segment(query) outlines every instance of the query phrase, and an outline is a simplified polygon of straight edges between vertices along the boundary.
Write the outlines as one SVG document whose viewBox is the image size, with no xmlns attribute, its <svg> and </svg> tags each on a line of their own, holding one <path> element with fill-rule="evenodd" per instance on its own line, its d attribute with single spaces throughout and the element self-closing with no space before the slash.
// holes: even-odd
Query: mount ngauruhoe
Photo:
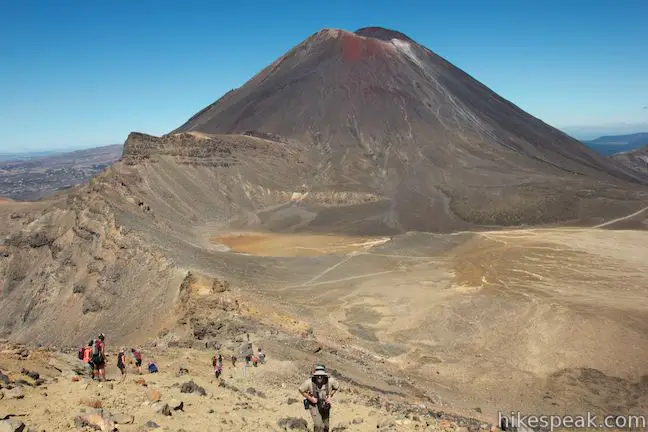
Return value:
<svg viewBox="0 0 648 432">
<path fill-rule="evenodd" d="M 401 33 L 379 28 L 365 28 L 354 33 L 338 30 L 323 30 L 310 37 L 263 70 L 240 88 L 230 92 L 194 116 L 173 133 L 235 134 L 255 131 L 279 135 L 299 143 L 300 150 L 312 165 L 305 177 L 299 179 L 304 191 L 319 192 L 333 191 L 364 192 L 380 198 L 380 204 L 373 205 L 369 222 L 366 212 L 359 211 L 357 218 L 350 217 L 356 209 L 344 209 L 346 225 L 355 230 L 400 232 L 409 230 L 445 231 L 470 225 L 517 225 L 581 220 L 585 222 L 601 216 L 600 209 L 610 209 L 610 202 L 619 198 L 624 201 L 637 176 L 619 168 L 578 142 L 521 110 L 463 72 Z"/>
<path fill-rule="evenodd" d="M 602 156 L 515 106 L 442 58 L 401 33 L 371 26 L 354 32 L 325 29 L 307 38 L 237 89 L 231 91 L 161 138 L 133 131 L 125 141 L 122 159 L 87 184 L 35 203 L 8 201 L 0 204 L 0 337 L 31 343 L 79 344 L 103 330 L 112 344 L 140 343 L 148 346 L 203 347 L 218 342 L 227 350 L 249 332 L 273 358 L 296 364 L 301 372 L 318 360 L 337 370 L 347 383 L 396 398 L 465 411 L 478 406 L 489 416 L 498 410 L 523 409 L 533 412 L 646 412 L 648 401 L 648 276 L 647 183 L 642 172 Z"/>
</svg>

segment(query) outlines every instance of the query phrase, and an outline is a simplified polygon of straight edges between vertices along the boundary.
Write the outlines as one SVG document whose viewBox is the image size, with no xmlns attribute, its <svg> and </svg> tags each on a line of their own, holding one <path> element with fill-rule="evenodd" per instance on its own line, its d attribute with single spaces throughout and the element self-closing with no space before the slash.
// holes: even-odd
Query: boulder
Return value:
<svg viewBox="0 0 648 432">
<path fill-rule="evenodd" d="M 11 389 L 3 389 L 2 392 L 4 396 L 4 399 L 21 399 L 25 397 L 24 393 L 21 387 L 18 386 Z"/>
<path fill-rule="evenodd" d="M 0 388 L 5 387 L 7 387 L 10 383 L 11 382 L 7 375 L 6 375 L 1 372 L 0 373 Z"/>
<path fill-rule="evenodd" d="M 91 376 L 91 371 L 88 365 L 81 360 L 74 356 L 62 353 L 53 353 L 51 359 L 50 357 L 49 365 L 60 372 L 64 377 L 71 377 L 75 375 Z"/>
<path fill-rule="evenodd" d="M 22 368 L 21 373 L 28 376 L 34 380 L 35 381 L 39 379 L 40 378 L 40 374 L 38 372 L 34 371 L 30 371 L 26 369 Z"/>
<path fill-rule="evenodd" d="M 146 392 L 147 398 L 150 402 L 157 402 L 161 400 L 161 396 L 160 392 L 154 389 L 151 389 Z"/>
<path fill-rule="evenodd" d="M 192 380 L 183 384 L 182 383 L 181 390 L 179 390 L 183 393 L 198 393 L 203 396 L 206 396 L 207 394 L 204 388 L 198 385 Z"/>
<path fill-rule="evenodd" d="M 158 414 L 162 414 L 167 416 L 171 416 L 172 415 L 171 410 L 168 404 L 166 403 L 161 402 L 157 402 L 152 405 L 151 406 L 154 412 Z"/>
<path fill-rule="evenodd" d="M 111 432 L 115 430 L 115 422 L 108 416 L 97 413 L 92 413 L 90 414 L 82 415 L 75 417 L 75 424 L 77 428 L 89 427 L 94 430 L 107 431 Z"/>
<path fill-rule="evenodd" d="M 377 429 L 382 430 L 390 430 L 397 427 L 397 425 L 393 418 L 388 418 L 381 421 L 377 424 Z M 440 429 L 444 429 L 446 428 L 442 428 Z"/>
<path fill-rule="evenodd" d="M 281 429 L 286 430 L 300 430 L 309 431 L 308 424 L 305 420 L 301 418 L 290 417 L 286 417 L 278 420 L 277 424 Z"/>
<path fill-rule="evenodd" d="M 21 421 L 17 419 L 9 419 L 0 421 L 0 432 L 20 432 L 27 431 L 26 425 Z"/>
<path fill-rule="evenodd" d="M 178 410 L 183 411 L 184 405 L 184 403 L 185 402 L 174 399 L 168 403 L 171 409 L 174 410 Z"/>
<path fill-rule="evenodd" d="M 250 387 L 246 389 L 246 393 L 252 395 L 257 396 L 262 398 L 266 398 L 266 394 L 260 391 L 259 391 L 252 387 Z"/>
</svg>

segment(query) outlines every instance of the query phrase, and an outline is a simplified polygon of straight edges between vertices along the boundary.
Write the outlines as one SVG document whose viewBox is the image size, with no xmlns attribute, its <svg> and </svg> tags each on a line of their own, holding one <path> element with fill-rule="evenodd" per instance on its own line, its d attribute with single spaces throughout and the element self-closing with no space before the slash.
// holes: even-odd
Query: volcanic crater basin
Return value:
<svg viewBox="0 0 648 432">
<path fill-rule="evenodd" d="M 389 241 L 391 237 L 333 235 L 310 233 L 284 233 L 262 232 L 229 232 L 211 236 L 210 241 L 220 247 L 225 246 L 229 251 L 251 255 L 285 257 L 296 256 L 311 256 L 345 254 L 367 250 L 375 246 L 383 244 Z"/>
<path fill-rule="evenodd" d="M 648 240 L 648 232 L 573 228 L 545 228 L 442 234 L 412 232 L 392 237 L 362 237 L 297 233 L 232 232 L 213 236 L 211 241 L 228 245 L 232 251 L 256 256 L 245 257 L 264 261 L 276 257 L 266 268 L 267 278 L 256 272 L 254 278 L 260 296 L 288 307 L 313 326 L 318 339 L 334 346 L 350 346 L 369 353 L 379 364 L 393 364 L 434 396 L 467 409 L 475 405 L 490 409 L 550 410 L 554 411 L 634 409 L 648 410 L 648 397 L 641 395 L 648 376 L 645 359 L 648 354 L 648 263 L 643 252 Z M 604 380 L 595 388 L 579 377 L 587 371 L 593 371 Z M 633 404 L 623 404 L 627 398 L 634 400 Z"/>
</svg>

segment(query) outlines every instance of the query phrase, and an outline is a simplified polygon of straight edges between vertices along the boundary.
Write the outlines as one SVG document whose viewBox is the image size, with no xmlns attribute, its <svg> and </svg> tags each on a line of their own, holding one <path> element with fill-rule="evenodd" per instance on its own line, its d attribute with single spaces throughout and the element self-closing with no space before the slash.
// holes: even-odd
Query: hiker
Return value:
<svg viewBox="0 0 648 432">
<path fill-rule="evenodd" d="M 142 357 L 140 352 L 134 348 L 131 348 L 131 352 L 135 360 L 135 365 L 137 368 L 139 374 L 141 375 L 142 373 L 142 367 L 141 369 L 142 361 Z"/>
<path fill-rule="evenodd" d="M 149 362 L 148 365 L 148 369 L 149 373 L 153 374 L 158 372 L 158 369 L 155 363 L 153 362 Z"/>
<path fill-rule="evenodd" d="M 93 377 L 97 376 L 100 381 L 105 381 L 105 366 L 106 362 L 105 349 L 105 336 L 102 332 L 94 341 L 92 346 L 92 350 L 91 359 L 95 373 L 93 371 Z"/>
<path fill-rule="evenodd" d="M 253 354 L 252 343 L 250 342 L 249 342 L 241 344 L 240 353 L 245 359 L 246 365 L 249 365 L 250 362 Z"/>
<path fill-rule="evenodd" d="M 314 424 L 314 432 L 329 432 L 329 422 L 332 396 L 339 390 L 339 384 L 335 378 L 329 376 L 324 365 L 317 365 L 311 378 L 304 381 L 299 388 L 299 392 L 304 398 L 304 407 L 310 411 Z"/>
<path fill-rule="evenodd" d="M 214 369 L 215 376 L 218 380 L 222 372 L 222 361 L 223 361 L 222 357 L 220 353 L 218 353 L 218 355 L 215 354 L 212 359 L 212 365 Z"/>
<path fill-rule="evenodd" d="M 91 339 L 85 347 L 84 346 L 83 356 L 83 360 L 85 364 L 89 367 L 91 374 L 93 380 L 95 376 L 94 371 L 94 365 L 92 364 L 91 357 L 93 342 Z"/>
<path fill-rule="evenodd" d="M 243 375 L 246 376 L 247 374 L 247 369 L 252 359 L 253 351 L 251 342 L 247 342 L 242 344 L 240 350 L 241 355 L 243 355 L 245 359 L 245 363 L 243 367 Z"/>
<path fill-rule="evenodd" d="M 259 361 L 260 364 L 264 364 L 265 362 L 265 358 L 266 356 L 262 349 L 262 348 L 259 347 L 258 350 L 257 357 Z"/>
<path fill-rule="evenodd" d="M 121 378 L 120 382 L 124 380 L 126 376 L 126 367 L 124 361 L 125 356 L 125 352 L 124 348 L 121 348 L 118 354 L 117 362 L 117 366 L 119 369 L 121 373 Z"/>
<path fill-rule="evenodd" d="M 232 366 L 235 367 L 236 367 L 237 356 L 233 355 L 231 357 Z"/>
</svg>

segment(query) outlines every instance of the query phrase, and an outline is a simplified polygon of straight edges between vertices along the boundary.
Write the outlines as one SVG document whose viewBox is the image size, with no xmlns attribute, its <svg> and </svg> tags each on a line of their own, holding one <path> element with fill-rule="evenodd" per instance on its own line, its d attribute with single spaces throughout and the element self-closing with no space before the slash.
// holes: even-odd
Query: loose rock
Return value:
<svg viewBox="0 0 648 432">
<path fill-rule="evenodd" d="M 1 372 L 0 373 L 0 388 L 5 387 L 7 387 L 10 383 L 10 381 L 7 375 L 6 375 Z"/>
<path fill-rule="evenodd" d="M 27 430 L 26 425 L 21 421 L 17 419 L 10 419 L 6 420 L 0 421 L 0 432 L 22 432 Z"/>
<path fill-rule="evenodd" d="M 70 377 L 77 375 L 91 376 L 91 372 L 89 366 L 81 360 L 73 356 L 62 353 L 56 353 L 53 358 L 50 358 L 49 365 L 58 370 L 63 376 Z"/>
<path fill-rule="evenodd" d="M 38 372 L 32 371 L 26 370 L 28 369 L 23 368 L 21 371 L 22 374 L 28 376 L 34 380 L 38 380 L 40 376 Z"/>
<path fill-rule="evenodd" d="M 171 410 L 168 404 L 166 403 L 160 402 L 156 402 L 151 406 L 154 412 L 160 414 L 166 415 L 167 416 L 171 416 Z"/>
<path fill-rule="evenodd" d="M 2 392 L 4 396 L 4 399 L 21 399 L 25 396 L 23 391 L 21 387 L 18 386 L 11 389 L 3 389 Z"/>
<path fill-rule="evenodd" d="M 159 391 L 152 389 L 151 389 L 147 391 L 147 397 L 149 401 L 153 402 L 157 402 L 161 400 L 161 395 Z"/>
<path fill-rule="evenodd" d="M 85 427 L 89 427 L 95 430 L 106 431 L 115 431 L 115 424 L 113 420 L 105 417 L 97 413 L 92 414 L 88 414 L 81 416 L 77 416 L 75 419 L 75 425 L 79 428 Z"/>
<path fill-rule="evenodd" d="M 175 399 L 173 399 L 168 403 L 171 409 L 174 410 L 178 410 L 183 411 L 184 406 L 184 402 L 183 401 L 179 401 Z"/>
<path fill-rule="evenodd" d="M 250 387 L 246 389 L 246 393 L 248 394 L 257 396 L 262 398 L 266 398 L 266 396 L 263 392 L 259 391 L 252 387 Z"/>
<path fill-rule="evenodd" d="M 308 431 L 308 425 L 306 420 L 300 418 L 290 417 L 286 417 L 278 420 L 277 425 L 284 430 L 303 430 Z"/>
<path fill-rule="evenodd" d="M 381 422 L 377 424 L 377 428 L 381 430 L 388 430 L 396 427 L 396 422 L 392 419 L 386 419 Z"/>
<path fill-rule="evenodd" d="M 183 393 L 198 393 L 205 397 L 207 393 L 204 388 L 198 385 L 192 380 L 183 384 L 182 383 L 181 390 L 179 390 Z"/>
</svg>

